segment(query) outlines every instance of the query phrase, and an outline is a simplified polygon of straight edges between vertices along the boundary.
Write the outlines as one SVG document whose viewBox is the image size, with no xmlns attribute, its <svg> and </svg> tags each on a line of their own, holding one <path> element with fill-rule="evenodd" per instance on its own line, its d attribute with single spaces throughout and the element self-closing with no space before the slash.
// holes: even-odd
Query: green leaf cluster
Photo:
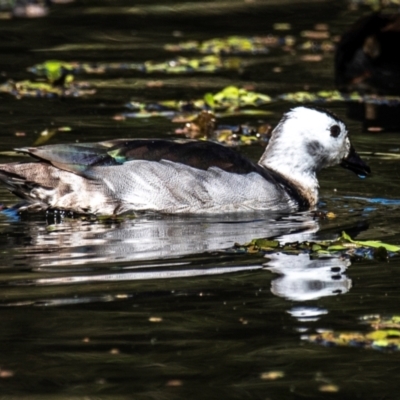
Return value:
<svg viewBox="0 0 400 400">
<path fill-rule="evenodd" d="M 219 117 L 223 116 L 249 114 L 267 115 L 269 112 L 258 108 L 272 101 L 271 97 L 267 95 L 247 90 L 233 86 L 229 86 L 216 93 L 206 93 L 202 98 L 189 101 L 169 100 L 149 104 L 134 101 L 129 103 L 128 107 L 135 111 L 126 116 L 137 118 L 143 117 L 143 114 L 147 116 L 162 116 L 166 115 L 166 111 L 173 111 L 173 113 L 167 113 L 168 116 L 174 116 L 177 114 L 198 113 L 204 110 L 211 110 Z"/>
<path fill-rule="evenodd" d="M 308 242 L 297 242 L 282 244 L 275 240 L 263 239 L 255 239 L 245 245 L 236 244 L 234 250 L 248 253 L 263 252 L 283 252 L 297 254 L 306 252 L 316 256 L 325 255 L 336 255 L 339 253 L 345 254 L 349 256 L 360 257 L 364 255 L 369 257 L 371 253 L 374 258 L 382 260 L 386 260 L 391 254 L 400 252 L 400 247 L 395 245 L 384 243 L 380 241 L 356 241 L 343 231 L 342 235 L 337 239 L 330 241 Z M 372 249 L 372 254 L 370 251 L 363 252 L 362 249 Z"/>
</svg>

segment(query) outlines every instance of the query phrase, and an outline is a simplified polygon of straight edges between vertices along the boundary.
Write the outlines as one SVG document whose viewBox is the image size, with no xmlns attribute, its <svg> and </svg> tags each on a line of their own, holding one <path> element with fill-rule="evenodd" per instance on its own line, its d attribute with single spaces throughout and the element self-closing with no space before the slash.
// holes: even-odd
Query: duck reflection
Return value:
<svg viewBox="0 0 400 400">
<path fill-rule="evenodd" d="M 352 283 L 344 274 L 350 263 L 347 259 L 337 258 L 311 259 L 308 254 L 292 255 L 281 253 L 267 254 L 268 263 L 262 255 L 239 254 L 232 249 L 235 243 L 245 243 L 260 237 L 277 238 L 281 243 L 310 240 L 315 240 L 320 225 L 311 212 L 288 215 L 274 214 L 259 216 L 231 215 L 192 217 L 143 216 L 134 220 L 127 220 L 120 222 L 93 222 L 78 220 L 70 220 L 48 226 L 25 220 L 23 226 L 28 229 L 29 245 L 18 246 L 14 243 L 14 252 L 8 255 L 15 271 L 28 269 L 36 274 L 30 279 L 14 273 L 7 285 L 27 285 L 36 287 L 70 285 L 88 283 L 111 283 L 180 278 L 268 270 L 281 276 L 272 280 L 271 290 L 274 295 L 297 301 L 301 301 L 348 292 Z M 79 297 L 70 298 L 72 303 L 96 301 L 112 301 L 122 296 L 85 296 L 83 292 Z M 53 299 L 39 303 L 49 305 L 63 305 L 71 303 L 65 297 L 59 300 Z M 272 277 L 266 273 L 266 282 Z M 26 237 L 22 242 L 27 243 Z"/>
<path fill-rule="evenodd" d="M 296 301 L 304 301 L 316 299 L 327 296 L 333 296 L 346 293 L 351 289 L 351 280 L 345 275 L 345 271 L 351 264 L 349 259 L 342 257 L 328 257 L 311 259 L 309 254 L 300 254 L 297 256 L 280 253 L 276 253 L 267 256 L 271 261 L 264 267 L 272 272 L 282 275 L 271 282 L 271 292 L 280 297 Z"/>
<path fill-rule="evenodd" d="M 94 222 L 78 220 L 65 220 L 61 223 L 48 226 L 32 224 L 30 228 L 31 245 L 26 251 L 30 254 L 29 264 L 38 267 L 60 267 L 90 265 L 99 265 L 99 263 L 124 262 L 132 262 L 142 268 L 145 262 L 156 260 L 177 259 L 184 256 L 230 249 L 236 243 L 245 243 L 259 237 L 275 237 L 285 241 L 298 241 L 310 239 L 319 228 L 318 222 L 311 213 L 301 213 L 289 215 L 281 214 L 239 214 L 232 215 L 175 217 L 170 216 L 147 215 L 136 219 L 117 222 Z"/>
</svg>

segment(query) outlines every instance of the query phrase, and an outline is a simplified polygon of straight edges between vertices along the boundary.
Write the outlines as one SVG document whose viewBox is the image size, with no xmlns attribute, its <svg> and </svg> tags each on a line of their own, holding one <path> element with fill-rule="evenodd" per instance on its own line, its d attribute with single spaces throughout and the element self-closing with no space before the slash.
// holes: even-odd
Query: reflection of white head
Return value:
<svg viewBox="0 0 400 400">
<path fill-rule="evenodd" d="M 272 281 L 271 286 L 272 293 L 278 296 L 297 301 L 305 301 L 327 296 L 331 296 L 341 294 L 348 292 L 351 287 L 351 281 L 345 274 L 347 267 L 351 264 L 349 260 L 341 257 L 322 258 L 310 259 L 309 254 L 292 255 L 281 253 L 274 253 L 266 256 L 270 261 L 265 264 L 265 269 L 278 274 L 283 275 Z"/>
</svg>

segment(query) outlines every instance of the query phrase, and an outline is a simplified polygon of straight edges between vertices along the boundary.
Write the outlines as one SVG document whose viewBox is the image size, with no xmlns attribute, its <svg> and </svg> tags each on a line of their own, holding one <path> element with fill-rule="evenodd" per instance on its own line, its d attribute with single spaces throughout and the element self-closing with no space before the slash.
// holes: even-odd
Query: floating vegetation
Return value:
<svg viewBox="0 0 400 400">
<path fill-rule="evenodd" d="M 37 75 L 45 77 L 51 82 L 58 79 L 65 74 L 104 74 L 109 72 L 128 71 L 138 71 L 144 73 L 148 73 L 183 74 L 199 72 L 206 73 L 213 73 L 222 70 L 239 70 L 243 64 L 239 58 L 222 58 L 215 55 L 203 56 L 205 57 L 195 58 L 177 57 L 173 59 L 162 62 L 146 61 L 142 63 L 95 63 L 73 62 L 66 62 L 54 60 L 50 60 L 27 69 Z"/>
<path fill-rule="evenodd" d="M 73 81 L 73 76 L 78 72 L 78 68 L 75 63 L 70 63 L 59 61 L 52 60 L 54 61 L 47 61 L 42 64 L 38 64 L 32 67 L 28 67 L 28 71 L 40 76 L 42 76 L 46 78 L 48 82 L 52 83 L 57 82 L 61 80 L 64 82 Z"/>
<path fill-rule="evenodd" d="M 90 87 L 87 83 L 78 82 L 74 82 L 74 76 L 81 73 L 92 74 L 102 74 L 113 71 L 134 70 L 146 73 L 154 73 L 156 72 L 174 74 L 184 73 L 205 72 L 212 73 L 224 69 L 228 69 L 237 70 L 241 68 L 241 61 L 236 58 L 223 59 L 217 56 L 207 56 L 200 58 L 190 58 L 178 57 L 175 59 L 160 63 L 148 61 L 143 63 L 98 63 L 94 64 L 90 63 L 67 62 L 52 60 L 28 68 L 29 71 L 37 75 L 46 79 L 46 82 L 25 80 L 17 82 L 10 80 L 0 85 L 0 92 L 8 93 L 18 98 L 25 97 L 80 97 L 95 93 L 94 89 Z M 146 106 L 139 106 L 139 109 L 146 109 Z"/>
<path fill-rule="evenodd" d="M 145 118 L 157 116 L 163 116 L 172 118 L 179 114 L 196 115 L 203 110 L 208 111 L 212 111 L 216 116 L 241 115 L 249 114 L 254 115 L 266 115 L 270 112 L 258 108 L 273 101 L 270 96 L 258 93 L 233 86 L 228 86 L 216 94 L 206 93 L 203 98 L 189 101 L 169 100 L 156 103 L 142 103 L 133 101 L 126 105 L 132 112 L 122 114 L 122 117 L 131 118 Z"/>
<path fill-rule="evenodd" d="M 300 102 L 298 103 L 307 102 L 320 102 L 349 101 L 353 101 L 362 102 L 363 98 L 358 92 L 354 92 L 347 94 L 334 90 L 330 91 L 320 91 L 315 93 L 306 91 L 302 91 L 290 93 L 283 94 L 278 96 L 279 99 L 292 102 Z"/>
<path fill-rule="evenodd" d="M 230 110 L 238 109 L 246 107 L 258 107 L 262 105 L 270 103 L 272 100 L 270 96 L 263 94 L 251 91 L 233 86 L 228 86 L 221 91 L 215 94 L 210 93 L 206 93 L 204 97 L 204 101 L 206 106 L 212 109 L 218 110 L 223 109 L 221 110 L 232 109 Z"/>
<path fill-rule="evenodd" d="M 255 239 L 245 245 L 236 244 L 233 249 L 236 252 L 256 253 L 261 252 L 267 253 L 272 252 L 283 252 L 289 254 L 293 254 L 308 253 L 312 256 L 318 257 L 321 256 L 335 256 L 339 255 L 354 258 L 364 258 L 371 259 L 386 260 L 391 256 L 400 252 L 400 247 L 378 241 L 355 241 L 343 231 L 340 237 L 332 241 L 304 242 L 298 242 L 282 244 L 277 240 L 263 239 Z"/>
<path fill-rule="evenodd" d="M 267 54 L 269 51 L 268 46 L 272 44 L 276 39 L 269 41 L 267 36 L 266 38 L 258 37 L 249 37 L 232 36 L 225 38 L 216 38 L 200 42 L 201 41 L 192 41 L 182 42 L 178 44 L 168 44 L 164 46 L 165 50 L 174 52 L 183 51 L 194 51 L 206 54 Z"/>
<path fill-rule="evenodd" d="M 173 52 L 179 52 L 183 51 L 190 52 L 198 52 L 204 54 L 210 54 L 227 55 L 231 54 L 238 55 L 244 55 L 249 54 L 254 55 L 267 54 L 270 48 L 282 48 L 287 50 L 294 49 L 313 51 L 332 52 L 335 48 L 333 41 L 329 40 L 329 33 L 324 31 L 304 31 L 301 36 L 308 40 L 299 43 L 295 37 L 290 35 L 282 36 L 271 35 L 265 36 L 247 37 L 233 36 L 225 38 L 216 38 L 204 41 L 188 41 L 175 44 L 168 44 L 164 46 L 165 50 Z"/>
<path fill-rule="evenodd" d="M 21 81 L 17 81 L 8 80 L 8 81 L 0 85 L 0 92 L 11 94 L 17 98 L 28 97 L 50 98 L 57 97 L 80 97 L 94 94 L 95 90 L 86 83 L 80 82 L 73 82 L 60 86 L 47 82 L 34 82 L 29 80 Z"/>
<path fill-rule="evenodd" d="M 203 111 L 194 117 L 173 119 L 173 122 L 184 122 L 185 124 L 183 128 L 179 128 L 175 130 L 175 134 L 183 134 L 188 138 L 202 140 L 209 140 L 219 142 L 231 147 L 235 146 L 246 145 L 263 142 L 264 144 L 269 140 L 272 130 L 272 126 L 268 124 L 261 124 L 258 126 L 252 126 L 244 124 L 233 126 L 223 125 L 217 127 L 217 121 L 215 115 L 210 111 Z"/>
<path fill-rule="evenodd" d="M 188 101 L 172 100 L 161 101 L 157 103 L 144 103 L 133 101 L 125 105 L 133 111 L 120 114 L 115 117 L 115 119 L 161 117 L 174 118 L 176 122 L 183 122 L 181 116 L 186 121 L 195 119 L 201 111 L 212 111 L 216 117 L 222 117 L 236 115 L 267 115 L 270 113 L 260 107 L 275 101 L 285 101 L 297 103 L 318 103 L 341 102 L 354 102 L 367 103 L 381 105 L 396 105 L 400 104 L 400 96 L 392 96 L 362 95 L 356 92 L 348 93 L 343 93 L 335 90 L 327 91 L 311 92 L 303 91 L 283 94 L 273 98 L 268 95 L 246 90 L 233 86 L 228 86 L 216 94 L 206 93 L 203 98 Z M 187 134 L 197 137 L 197 133 L 191 133 L 189 127 Z"/>
<path fill-rule="evenodd" d="M 238 58 L 228 58 L 224 59 L 218 56 L 212 55 L 199 58 L 192 58 L 178 57 L 175 59 L 160 63 L 156 63 L 151 61 L 147 61 L 139 66 L 138 70 L 145 73 L 151 73 L 158 72 L 170 74 L 192 73 L 196 72 L 211 73 L 217 72 L 223 70 L 239 70 L 242 65 L 242 61 Z"/>
<path fill-rule="evenodd" d="M 304 335 L 302 338 L 307 341 L 313 343 L 331 347 L 334 346 L 361 347 L 369 349 L 396 351 L 400 350 L 400 316 L 382 317 L 379 315 L 368 315 L 360 318 L 363 324 L 368 324 L 373 330 L 365 333 L 361 332 L 345 332 L 325 331 L 311 335 Z"/>
</svg>

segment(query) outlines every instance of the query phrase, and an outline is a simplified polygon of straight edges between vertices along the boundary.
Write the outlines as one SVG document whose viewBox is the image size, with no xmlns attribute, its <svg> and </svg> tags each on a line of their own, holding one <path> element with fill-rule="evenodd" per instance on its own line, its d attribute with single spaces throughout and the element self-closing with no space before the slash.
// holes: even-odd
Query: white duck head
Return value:
<svg viewBox="0 0 400 400">
<path fill-rule="evenodd" d="M 352 146 L 348 137 L 348 132 L 344 122 L 328 111 L 310 107 L 301 106 L 294 108 L 285 114 L 272 133 L 271 139 L 264 153 L 259 162 L 262 166 L 272 169 L 296 184 L 308 193 L 314 193 L 317 199 L 318 182 L 315 174 L 323 168 L 340 164 L 344 167 L 352 170 L 359 175 L 369 175 L 370 169 L 357 154 Z"/>
</svg>

